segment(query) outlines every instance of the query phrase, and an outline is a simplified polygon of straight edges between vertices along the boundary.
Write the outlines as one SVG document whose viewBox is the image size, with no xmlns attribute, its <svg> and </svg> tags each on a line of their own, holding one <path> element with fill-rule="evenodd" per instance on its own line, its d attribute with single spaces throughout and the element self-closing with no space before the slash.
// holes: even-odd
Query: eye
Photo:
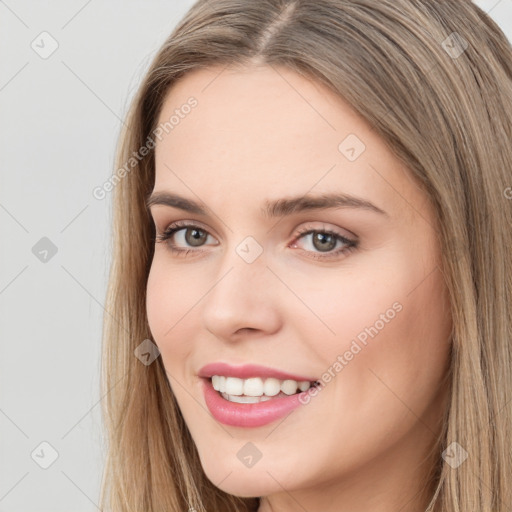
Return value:
<svg viewBox="0 0 512 512">
<path fill-rule="evenodd" d="M 166 242 L 171 252 L 182 255 L 185 255 L 190 252 L 195 252 L 186 247 L 199 247 L 203 246 L 210 236 L 211 240 L 213 237 L 204 229 L 196 225 L 183 222 L 176 222 L 167 227 L 163 233 L 156 235 L 156 242 Z M 211 245 L 219 245 L 215 243 Z"/>
<path fill-rule="evenodd" d="M 322 229 L 304 229 L 300 230 L 291 247 L 297 247 L 297 240 L 305 240 L 307 249 L 303 249 L 306 253 L 311 253 L 311 257 L 318 259 L 325 259 L 334 258 L 353 250 L 358 247 L 358 240 L 349 239 L 338 233 L 332 230 Z"/>
<path fill-rule="evenodd" d="M 298 231 L 290 247 L 294 248 L 298 247 L 298 241 L 305 240 L 305 247 L 300 249 L 307 254 L 309 258 L 325 260 L 338 257 L 357 248 L 359 242 L 356 240 L 349 239 L 333 230 L 304 228 Z M 199 248 L 207 245 L 208 240 L 215 240 L 209 245 L 218 245 L 218 243 L 208 231 L 195 224 L 179 221 L 173 223 L 167 227 L 165 231 L 156 235 L 155 242 L 165 242 L 170 251 L 175 254 L 181 256 L 185 256 L 190 253 L 202 252 Z"/>
</svg>

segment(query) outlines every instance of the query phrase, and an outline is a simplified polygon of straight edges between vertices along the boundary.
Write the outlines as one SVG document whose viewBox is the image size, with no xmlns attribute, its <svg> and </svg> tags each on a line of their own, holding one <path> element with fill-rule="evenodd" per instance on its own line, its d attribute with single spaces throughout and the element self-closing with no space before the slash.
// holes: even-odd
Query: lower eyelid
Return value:
<svg viewBox="0 0 512 512">
<path fill-rule="evenodd" d="M 309 255 L 308 257 L 315 259 L 322 259 L 324 260 L 340 258 L 345 254 L 357 248 L 358 242 L 347 239 L 343 239 L 337 238 L 337 241 L 340 241 L 342 245 L 339 247 L 326 252 L 310 250 L 303 249 L 299 247 L 298 250 Z"/>
<path fill-rule="evenodd" d="M 291 244 L 294 245 L 300 240 L 311 234 L 320 232 L 334 236 L 336 240 L 342 242 L 343 246 L 324 253 L 320 251 L 312 251 L 298 248 L 306 253 L 314 255 L 312 259 L 326 259 L 339 257 L 346 252 L 357 248 L 358 242 L 345 237 L 340 234 L 328 229 L 309 229 L 300 232 L 295 236 Z M 214 244 L 207 244 L 195 247 L 190 246 L 184 247 L 174 246 L 170 243 L 170 239 L 180 232 L 195 228 L 204 232 L 207 234 L 207 241 L 209 236 L 215 240 L 215 236 L 211 234 L 208 230 L 198 225 L 191 224 L 183 225 L 179 224 L 174 226 L 171 224 L 162 233 L 157 235 L 158 241 L 168 242 L 169 249 L 176 253 L 181 253 L 182 256 L 186 256 L 187 253 L 201 252 L 203 247 L 210 245 L 216 246 L 220 244 L 219 240 Z M 169 233 L 166 238 L 166 233 Z"/>
</svg>

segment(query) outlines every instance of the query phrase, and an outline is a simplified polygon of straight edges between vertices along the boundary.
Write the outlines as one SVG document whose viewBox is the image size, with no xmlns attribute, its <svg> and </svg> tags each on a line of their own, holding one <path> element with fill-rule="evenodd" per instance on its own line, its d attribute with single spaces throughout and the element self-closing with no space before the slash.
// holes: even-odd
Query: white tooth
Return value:
<svg viewBox="0 0 512 512">
<path fill-rule="evenodd" d="M 232 402 L 241 403 L 257 403 L 272 400 L 272 398 L 264 395 L 260 397 L 239 396 L 233 395 L 229 395 L 225 393 L 221 393 L 222 397 L 228 401 Z"/>
<path fill-rule="evenodd" d="M 277 395 L 281 390 L 281 383 L 278 379 L 272 378 L 267 378 L 264 383 L 263 388 L 264 394 L 271 397 Z"/>
<path fill-rule="evenodd" d="M 306 391 L 312 386 L 309 381 L 297 381 L 290 379 L 282 381 L 274 378 L 270 378 L 264 379 L 256 377 L 245 379 L 215 375 L 211 377 L 212 386 L 215 390 L 226 394 L 226 400 L 228 395 L 236 396 L 261 397 L 265 397 L 265 401 L 270 397 L 278 396 L 281 391 L 286 395 L 293 395 L 298 391 Z M 245 402 L 249 404 L 254 402 Z"/>
<path fill-rule="evenodd" d="M 289 395 L 296 393 L 298 385 L 296 380 L 286 380 L 282 382 L 281 387 L 281 391 L 286 394 Z"/>
<path fill-rule="evenodd" d="M 311 385 L 309 381 L 301 381 L 297 384 L 301 392 L 305 391 L 309 389 Z"/>
<path fill-rule="evenodd" d="M 243 394 L 243 380 L 238 378 L 231 377 L 227 377 L 226 380 L 225 389 L 225 393 L 229 394 L 230 395 L 236 395 L 238 396 Z"/>
<path fill-rule="evenodd" d="M 261 378 L 249 378 L 244 381 L 243 386 L 243 394 L 247 396 L 256 397 L 260 397 L 263 393 L 263 382 Z"/>
<path fill-rule="evenodd" d="M 230 402 L 241 403 L 257 403 L 260 401 L 260 397 L 244 396 L 231 395 L 227 395 L 226 399 L 230 401 Z"/>
</svg>

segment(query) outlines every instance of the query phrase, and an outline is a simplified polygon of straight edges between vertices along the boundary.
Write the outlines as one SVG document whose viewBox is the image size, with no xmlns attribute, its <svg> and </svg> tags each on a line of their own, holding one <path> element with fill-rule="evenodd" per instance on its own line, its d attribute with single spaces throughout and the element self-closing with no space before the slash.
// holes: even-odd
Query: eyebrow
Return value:
<svg viewBox="0 0 512 512">
<path fill-rule="evenodd" d="M 300 212 L 318 209 L 335 208 L 356 208 L 371 211 L 389 217 L 389 214 L 372 203 L 362 198 L 347 194 L 338 194 L 330 193 L 330 194 L 295 196 L 297 197 L 284 198 L 272 201 L 265 201 L 262 213 L 267 218 L 285 217 Z M 146 201 L 146 205 L 148 209 L 155 205 L 163 205 L 183 210 L 191 213 L 206 216 L 209 209 L 205 205 L 169 192 L 157 192 L 151 194 Z"/>
</svg>

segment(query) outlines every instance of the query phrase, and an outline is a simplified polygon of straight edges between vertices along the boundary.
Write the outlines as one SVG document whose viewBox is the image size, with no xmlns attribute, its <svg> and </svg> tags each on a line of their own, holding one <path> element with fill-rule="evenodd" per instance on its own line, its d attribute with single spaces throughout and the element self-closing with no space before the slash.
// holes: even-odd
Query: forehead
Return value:
<svg viewBox="0 0 512 512">
<path fill-rule="evenodd" d="M 264 66 L 244 69 L 217 67 L 192 71 L 183 77 L 168 93 L 158 120 L 161 127 L 167 125 L 156 145 L 156 171 L 155 190 L 163 189 L 193 192 L 200 196 L 226 198 L 247 205 L 260 199 L 269 199 L 309 193 L 345 192 L 365 197 L 392 214 L 412 203 L 421 202 L 422 196 L 406 169 L 366 122 L 342 99 L 324 86 L 287 69 Z"/>
</svg>

